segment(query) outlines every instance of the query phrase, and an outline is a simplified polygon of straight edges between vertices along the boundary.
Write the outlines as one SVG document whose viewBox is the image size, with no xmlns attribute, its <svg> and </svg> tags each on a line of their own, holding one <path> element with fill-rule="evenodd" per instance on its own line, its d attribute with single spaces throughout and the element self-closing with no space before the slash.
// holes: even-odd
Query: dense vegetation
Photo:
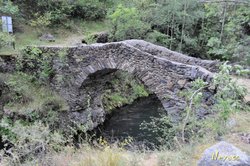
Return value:
<svg viewBox="0 0 250 166">
<path fill-rule="evenodd" d="M 78 25 L 90 23 L 97 27 L 105 26 L 109 41 L 119 41 L 129 39 L 142 39 L 188 55 L 205 59 L 218 59 L 237 63 L 250 67 L 250 0 L 240 1 L 233 0 L 227 1 L 169 0 L 58 0 L 0 0 L 0 15 L 8 15 L 13 17 L 14 23 L 14 30 L 18 33 L 22 33 L 23 27 L 32 29 L 35 33 L 37 38 L 43 34 L 52 31 L 74 32 L 79 30 Z M 125 147 L 133 141 L 126 139 L 111 146 L 104 138 L 97 139 L 93 147 L 89 145 L 89 137 L 86 126 L 75 124 L 65 127 L 70 130 L 65 131 L 63 125 L 60 121 L 60 116 L 69 109 L 65 101 L 48 87 L 46 82 L 51 74 L 50 61 L 54 55 L 42 54 L 40 49 L 30 47 L 22 50 L 18 50 L 17 69 L 25 68 L 25 66 L 39 68 L 39 72 L 33 74 L 23 70 L 13 73 L 0 73 L 0 85 L 2 89 L 0 96 L 0 111 L 3 111 L 3 102 L 5 111 L 0 113 L 0 160 L 7 165 L 62 165 L 65 161 L 69 165 L 105 165 L 109 166 L 116 165 L 141 165 L 139 158 L 135 158 L 136 155 L 143 155 L 142 151 L 126 152 Z M 241 119 L 239 123 L 245 129 L 237 129 L 237 131 L 249 131 L 249 107 L 244 100 L 247 90 L 239 85 L 231 78 L 230 73 L 241 75 L 247 73 L 241 66 L 235 65 L 234 68 L 224 63 L 210 86 L 200 78 L 192 82 L 192 86 L 188 91 L 184 91 L 179 95 L 186 99 L 187 105 L 179 123 L 172 122 L 169 117 L 164 115 L 160 118 L 152 118 L 151 123 L 142 123 L 141 128 L 157 134 L 156 138 L 160 145 L 158 149 L 165 153 L 170 152 L 167 156 L 176 155 L 171 157 L 161 156 L 161 165 L 183 165 L 192 151 L 185 152 L 186 148 L 195 147 L 192 145 L 199 145 L 207 141 L 213 141 L 221 136 L 229 134 L 232 128 L 228 126 L 228 122 L 232 117 Z M 110 83 L 111 88 L 105 92 L 103 101 L 104 107 L 108 111 L 126 104 L 130 104 L 137 98 L 150 95 L 148 91 L 140 81 L 127 73 L 117 71 Z M 197 118 L 197 111 L 203 108 L 202 100 L 207 88 L 216 89 L 217 93 L 214 97 L 215 103 L 210 111 L 210 115 L 204 119 Z M 0 32 L 0 50 L 10 47 L 14 41 L 24 42 L 26 36 L 19 36 Z M 92 33 L 84 33 L 83 39 L 91 43 L 96 41 Z M 82 31 L 100 32 L 98 28 L 94 29 L 90 26 Z M 65 56 L 62 51 L 61 59 Z M 33 59 L 38 63 L 32 63 Z"/>
<path fill-rule="evenodd" d="M 140 1 L 134 0 L 126 1 L 98 0 L 77 0 L 71 1 L 67 0 L 53 1 L 24 1 L 14 0 L 12 1 L 1 1 L 0 13 L 13 16 L 15 19 L 15 27 L 18 28 L 18 23 L 23 22 L 37 28 L 41 31 L 47 27 L 63 27 L 71 28 L 72 20 L 77 19 L 95 21 L 108 19 L 111 24 L 109 29 L 110 35 L 110 41 L 116 41 L 134 38 L 147 40 L 187 54 L 198 57 L 212 59 L 218 59 L 240 61 L 244 64 L 249 64 L 249 52 L 250 18 L 249 1 L 224 1 L 220 2 L 207 1 L 203 2 L 195 0 L 160 0 L 156 1 L 152 0 L 146 0 Z M 7 37 L 2 36 L 1 41 Z M 5 43 L 1 42 L 1 46 Z"/>
</svg>

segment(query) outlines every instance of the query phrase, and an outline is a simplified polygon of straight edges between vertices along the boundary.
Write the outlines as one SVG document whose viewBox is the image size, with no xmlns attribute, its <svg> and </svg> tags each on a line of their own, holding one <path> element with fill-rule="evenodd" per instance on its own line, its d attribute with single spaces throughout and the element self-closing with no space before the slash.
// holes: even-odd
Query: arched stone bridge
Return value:
<svg viewBox="0 0 250 166">
<path fill-rule="evenodd" d="M 71 111 L 70 118 L 85 124 L 90 113 L 94 127 L 103 122 L 105 118 L 105 112 L 102 103 L 102 99 L 99 93 L 100 89 L 96 88 L 92 88 L 92 92 L 88 92 L 85 87 L 91 78 L 97 78 L 117 70 L 127 71 L 138 78 L 149 90 L 157 96 L 170 116 L 175 117 L 182 111 L 185 106 L 185 102 L 182 98 L 178 96 L 178 92 L 189 87 L 191 81 L 197 78 L 201 78 L 209 82 L 213 76 L 212 72 L 216 70 L 218 66 L 218 62 L 194 58 L 175 52 L 169 50 L 163 47 L 157 46 L 141 40 L 127 40 L 127 41 L 103 44 L 85 45 L 74 47 L 39 47 L 43 53 L 53 53 L 57 55 L 53 58 L 52 67 L 54 74 L 50 81 L 52 87 L 68 102 Z"/>
</svg>

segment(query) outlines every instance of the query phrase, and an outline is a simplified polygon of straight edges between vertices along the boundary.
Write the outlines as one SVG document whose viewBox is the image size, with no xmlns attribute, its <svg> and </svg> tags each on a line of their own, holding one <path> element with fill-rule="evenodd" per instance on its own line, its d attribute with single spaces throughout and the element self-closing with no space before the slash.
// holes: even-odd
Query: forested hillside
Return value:
<svg viewBox="0 0 250 166">
<path fill-rule="evenodd" d="M 128 39 L 141 39 L 146 40 L 189 55 L 206 59 L 214 59 L 240 61 L 244 64 L 249 64 L 249 43 L 250 27 L 249 23 L 250 19 L 249 1 L 246 0 L 242 1 L 212 1 L 184 0 L 139 0 L 120 1 L 104 0 L 75 0 L 43 1 L 22 1 L 16 0 L 12 1 L 1 1 L 0 13 L 14 17 L 14 30 L 18 32 L 22 24 L 34 27 L 32 31 L 37 30 L 37 36 L 50 31 L 47 29 L 52 29 L 59 30 L 63 28 L 73 32 L 78 32 L 74 25 L 82 21 L 94 21 L 98 24 L 104 21 L 109 21 L 106 25 L 109 36 L 109 41 L 118 41 Z M 15 40 L 15 35 L 9 37 L 1 33 L 1 48 L 8 42 Z M 91 37 L 87 36 L 83 36 L 83 38 Z"/>
</svg>

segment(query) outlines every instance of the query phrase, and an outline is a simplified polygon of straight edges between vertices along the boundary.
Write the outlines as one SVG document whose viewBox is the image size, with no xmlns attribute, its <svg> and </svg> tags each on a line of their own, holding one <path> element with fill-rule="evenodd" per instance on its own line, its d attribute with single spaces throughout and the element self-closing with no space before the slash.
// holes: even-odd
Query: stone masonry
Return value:
<svg viewBox="0 0 250 166">
<path fill-rule="evenodd" d="M 75 47 L 38 47 L 45 53 L 57 53 L 66 49 L 66 54 L 63 61 L 62 61 L 60 56 L 54 56 L 52 64 L 52 68 L 54 72 L 52 79 L 50 81 L 53 88 L 66 100 L 70 107 L 69 119 L 85 124 L 88 120 L 89 117 L 92 124 L 91 129 L 104 121 L 106 112 L 103 107 L 101 94 L 86 91 L 85 83 L 93 76 L 99 77 L 110 72 L 120 70 L 128 72 L 137 78 L 153 93 L 158 97 L 169 116 L 170 116 L 174 119 L 178 118 L 179 113 L 184 109 L 186 102 L 177 94 L 182 90 L 188 88 L 191 82 L 197 78 L 201 78 L 209 83 L 213 79 L 213 73 L 209 71 L 216 71 L 218 68 L 219 62 L 215 61 L 203 60 L 187 56 L 141 40 L 128 40 L 126 41 L 103 44 L 84 45 Z M 98 88 L 93 91 L 98 93 Z"/>
</svg>

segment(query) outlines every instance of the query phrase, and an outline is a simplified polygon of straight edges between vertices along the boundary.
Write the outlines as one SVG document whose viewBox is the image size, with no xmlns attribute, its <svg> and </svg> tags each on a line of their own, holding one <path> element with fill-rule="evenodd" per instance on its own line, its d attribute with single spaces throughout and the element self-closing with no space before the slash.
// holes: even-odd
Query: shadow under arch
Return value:
<svg viewBox="0 0 250 166">
<path fill-rule="evenodd" d="M 155 100 L 156 100 L 161 104 L 160 100 L 157 96 L 143 81 L 139 79 L 135 72 L 129 73 L 128 71 L 115 68 L 105 68 L 105 69 L 93 71 L 85 78 L 81 85 L 78 89 L 79 89 L 78 101 L 81 101 L 78 106 L 79 106 L 91 115 L 92 127 L 94 128 L 105 121 L 108 114 L 109 113 L 107 109 L 104 104 L 104 100 L 105 92 L 112 89 L 112 93 L 120 93 L 119 91 L 113 91 L 114 86 L 120 87 L 124 87 L 129 86 L 129 88 L 126 88 L 127 92 L 122 92 L 121 92 L 123 98 L 130 98 L 130 95 L 134 93 L 132 85 L 128 82 L 132 81 L 136 83 L 137 85 L 141 85 L 145 87 L 149 94 L 153 95 Z M 114 79 L 118 79 L 118 83 L 112 83 L 112 80 L 116 80 Z M 135 100 L 141 96 L 132 97 L 132 100 Z M 93 67 L 88 66 L 89 69 Z M 127 102 L 123 104 L 128 104 Z M 163 108 L 163 105 L 160 106 Z M 129 94 L 123 94 L 127 93 Z M 120 88 L 123 89 L 125 88 Z"/>
<path fill-rule="evenodd" d="M 157 118 L 162 114 L 167 114 L 161 102 L 155 94 L 151 92 L 149 96 L 132 98 L 133 102 L 121 106 L 108 111 L 105 106 L 104 99 L 104 94 L 106 90 L 111 91 L 111 88 L 113 94 L 119 93 L 120 97 L 125 98 L 131 98 L 133 91 L 133 87 L 128 82 L 136 81 L 137 85 L 143 84 L 133 73 L 129 73 L 125 71 L 116 69 L 105 69 L 103 70 L 99 70 L 89 75 L 82 84 L 80 88 L 82 92 L 87 92 L 89 96 L 92 96 L 88 103 L 90 107 L 89 112 L 91 116 L 91 121 L 93 122 L 99 119 L 99 123 L 94 127 L 94 131 L 95 135 L 104 137 L 111 142 L 121 141 L 130 137 L 133 137 L 134 143 L 140 146 L 144 144 L 150 145 L 156 142 L 154 136 L 151 132 L 145 131 L 140 129 L 140 125 L 145 121 L 150 122 L 152 117 Z M 97 115 L 103 115 L 103 117 L 96 116 L 96 110 L 103 110 L 104 114 L 100 113 Z M 115 91 L 113 88 L 113 87 L 120 87 L 124 92 Z M 124 88 L 128 86 L 132 87 Z M 146 86 L 144 87 L 148 90 Z"/>
<path fill-rule="evenodd" d="M 89 101 L 90 97 L 95 99 L 97 103 L 101 103 L 99 98 L 95 96 L 90 96 L 87 92 L 89 90 L 81 90 L 89 79 L 91 76 L 95 77 L 95 73 L 104 74 L 111 71 L 120 70 L 125 71 L 133 75 L 140 80 L 147 88 L 150 92 L 154 93 L 161 102 L 164 108 L 172 119 L 178 119 L 180 112 L 184 110 L 186 104 L 184 99 L 177 94 L 182 90 L 189 88 L 190 82 L 197 78 L 201 78 L 205 80 L 211 80 L 212 74 L 202 67 L 185 64 L 169 60 L 163 57 L 156 56 L 140 50 L 132 46 L 130 46 L 124 43 L 110 43 L 108 44 L 83 46 L 79 47 L 69 48 L 66 57 L 66 62 L 60 64 L 58 59 L 54 60 L 54 64 L 53 68 L 55 72 L 53 87 L 56 87 L 60 94 L 66 100 L 70 107 L 69 115 L 71 119 L 81 124 L 86 124 L 90 111 L 93 119 L 92 124 L 92 128 L 103 122 L 105 118 L 105 112 L 101 106 L 101 104 L 96 104 L 97 107 L 91 107 Z M 57 76 L 61 76 L 67 79 L 67 83 L 63 82 L 58 82 L 56 79 Z"/>
</svg>

